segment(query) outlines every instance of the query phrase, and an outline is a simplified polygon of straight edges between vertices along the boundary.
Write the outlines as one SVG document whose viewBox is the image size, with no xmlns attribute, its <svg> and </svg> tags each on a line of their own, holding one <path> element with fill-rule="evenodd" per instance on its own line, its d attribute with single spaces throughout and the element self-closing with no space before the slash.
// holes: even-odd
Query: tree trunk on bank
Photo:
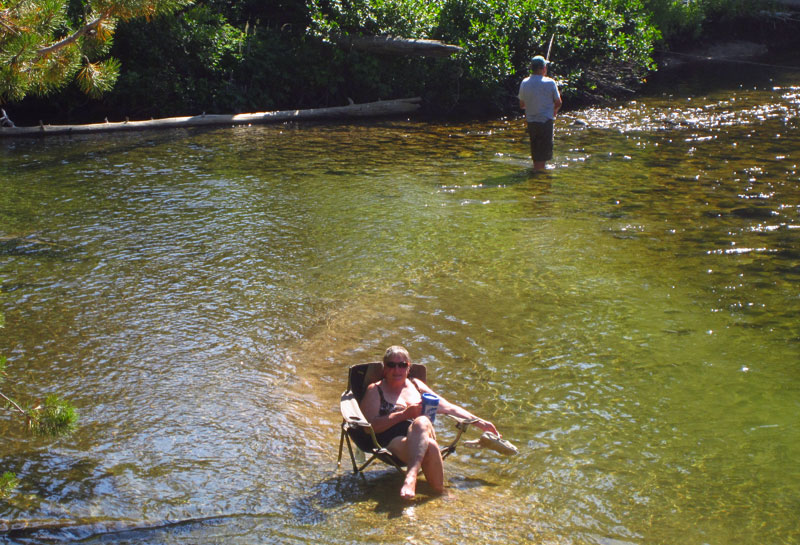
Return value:
<svg viewBox="0 0 800 545">
<path fill-rule="evenodd" d="M 221 114 L 155 119 L 144 121 L 134 121 L 110 122 L 81 125 L 40 125 L 36 127 L 0 127 L 0 137 L 61 135 L 119 131 L 134 131 L 138 130 L 206 126 L 230 126 L 312 120 L 340 120 L 358 118 L 392 116 L 412 113 L 420 109 L 421 97 L 408 98 L 382 101 L 327 108 L 219 115 Z"/>
</svg>

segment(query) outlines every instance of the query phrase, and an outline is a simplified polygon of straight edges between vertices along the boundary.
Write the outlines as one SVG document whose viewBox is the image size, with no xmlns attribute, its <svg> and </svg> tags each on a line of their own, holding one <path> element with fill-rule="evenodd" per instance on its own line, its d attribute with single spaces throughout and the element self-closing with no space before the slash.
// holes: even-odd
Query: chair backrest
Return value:
<svg viewBox="0 0 800 545">
<path fill-rule="evenodd" d="M 348 390 L 352 391 L 357 401 L 360 402 L 364 395 L 368 386 L 373 383 L 380 381 L 383 377 L 383 362 L 370 362 L 372 363 L 358 364 L 350 367 L 348 375 Z M 424 364 L 412 364 L 408 374 L 409 378 L 415 378 L 427 384 L 427 370 Z"/>
</svg>

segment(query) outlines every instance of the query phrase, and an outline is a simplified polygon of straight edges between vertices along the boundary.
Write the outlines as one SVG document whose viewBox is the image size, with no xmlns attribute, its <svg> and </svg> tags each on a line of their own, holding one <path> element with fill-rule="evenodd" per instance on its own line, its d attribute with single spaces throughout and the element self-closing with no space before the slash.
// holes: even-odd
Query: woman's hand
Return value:
<svg viewBox="0 0 800 545">
<path fill-rule="evenodd" d="M 492 422 L 478 418 L 473 414 L 461 407 L 448 401 L 440 396 L 439 406 L 437 413 L 452 415 L 462 419 L 468 420 L 477 419 L 472 424 L 485 432 L 490 432 L 497 435 L 499 438 L 500 434 Z"/>
<path fill-rule="evenodd" d="M 412 420 L 422 415 L 422 400 L 421 402 L 409 404 L 403 412 L 404 416 L 404 419 Z"/>
<path fill-rule="evenodd" d="M 477 426 L 479 428 L 485 432 L 490 432 L 496 435 L 500 436 L 500 435 L 493 423 L 482 419 L 478 419 L 473 425 Z"/>
</svg>

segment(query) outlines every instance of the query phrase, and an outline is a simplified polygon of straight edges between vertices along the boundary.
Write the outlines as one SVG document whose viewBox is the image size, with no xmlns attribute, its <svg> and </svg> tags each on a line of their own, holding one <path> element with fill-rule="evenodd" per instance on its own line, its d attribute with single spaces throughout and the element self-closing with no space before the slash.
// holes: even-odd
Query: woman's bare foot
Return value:
<svg viewBox="0 0 800 545">
<path fill-rule="evenodd" d="M 408 475 L 401 489 L 400 494 L 402 499 L 409 500 L 414 500 L 416 493 L 416 477 L 408 477 Z"/>
</svg>

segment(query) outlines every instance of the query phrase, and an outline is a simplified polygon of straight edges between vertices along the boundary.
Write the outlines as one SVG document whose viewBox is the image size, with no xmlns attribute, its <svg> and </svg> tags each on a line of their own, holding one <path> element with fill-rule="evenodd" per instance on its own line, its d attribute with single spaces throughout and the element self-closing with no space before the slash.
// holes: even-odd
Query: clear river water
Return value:
<svg viewBox="0 0 800 545">
<path fill-rule="evenodd" d="M 19 421 L 0 419 L 0 472 L 16 472 L 20 486 L 0 503 L 0 543 L 259 544 L 788 544 L 800 540 L 800 71 L 707 66 L 667 76 L 635 100 L 563 114 L 557 121 L 555 158 L 546 174 L 533 174 L 520 119 L 443 124 L 404 120 L 164 131 L 0 142 L 0 353 L 9 359 L 1 391 L 29 404 L 54 391 L 76 404 L 81 418 L 76 432 L 58 439 L 30 435 Z M 491 421 L 521 450 L 517 456 L 462 449 L 446 461 L 447 495 L 435 498 L 421 481 L 417 502 L 405 503 L 398 498 L 401 476 L 386 466 L 371 468 L 364 481 L 337 464 L 340 417 L 337 406 L 350 364 L 377 360 L 390 344 L 404 344 L 415 361 L 428 364 L 429 382 L 439 393 Z M 448 421 L 436 421 L 440 438 L 453 437 Z"/>
</svg>

